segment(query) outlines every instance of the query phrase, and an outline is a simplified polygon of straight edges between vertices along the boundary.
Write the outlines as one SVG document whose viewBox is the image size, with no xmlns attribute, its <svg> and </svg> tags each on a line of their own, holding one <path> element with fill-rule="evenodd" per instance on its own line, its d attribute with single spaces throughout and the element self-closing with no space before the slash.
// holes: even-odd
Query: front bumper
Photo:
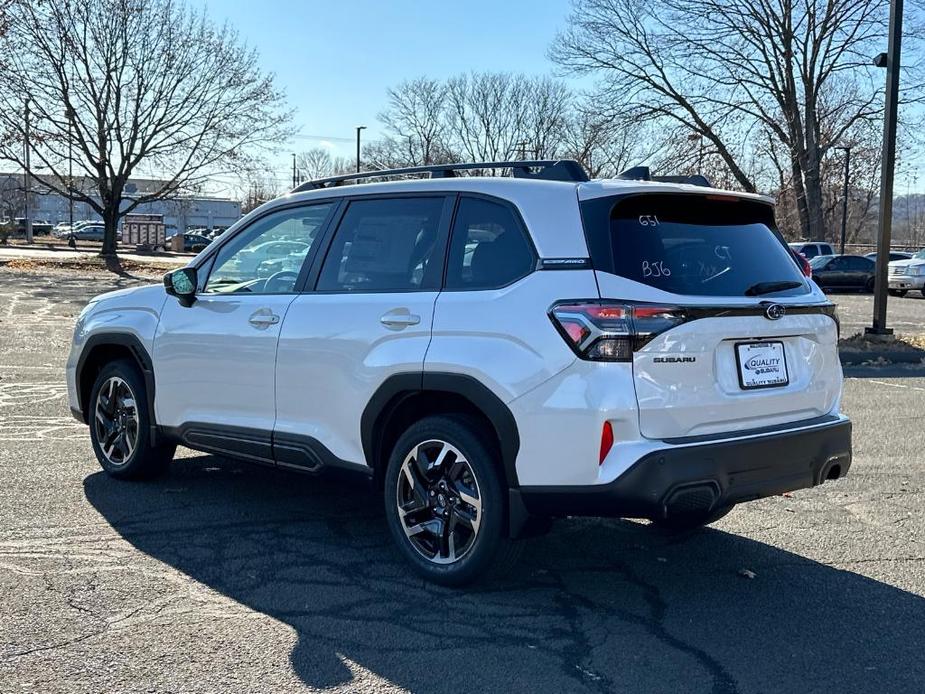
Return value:
<svg viewBox="0 0 925 694">
<path fill-rule="evenodd" d="M 687 513 L 709 513 L 712 509 L 813 486 L 846 475 L 851 463 L 851 422 L 843 416 L 834 416 L 812 426 L 735 439 L 698 441 L 689 445 L 678 445 L 648 453 L 614 481 L 607 484 L 559 487 L 521 487 L 519 493 L 527 512 L 541 516 L 594 516 L 663 519 L 671 515 Z"/>
<path fill-rule="evenodd" d="M 888 287 L 892 290 L 921 290 L 925 285 L 925 275 L 888 275 Z"/>
</svg>

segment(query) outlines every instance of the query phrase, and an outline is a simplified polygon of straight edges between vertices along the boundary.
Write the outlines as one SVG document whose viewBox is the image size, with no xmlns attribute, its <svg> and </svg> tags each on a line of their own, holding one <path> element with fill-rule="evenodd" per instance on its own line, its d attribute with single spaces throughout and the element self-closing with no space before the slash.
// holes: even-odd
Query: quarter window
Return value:
<svg viewBox="0 0 925 694">
<path fill-rule="evenodd" d="M 437 233 L 444 203 L 444 197 L 359 200 L 351 202 L 338 228 L 324 262 L 317 286 L 321 291 L 407 291 L 422 288 L 427 268 L 432 259 L 437 241 Z"/>
<path fill-rule="evenodd" d="M 273 212 L 259 219 L 220 249 L 205 287 L 205 293 L 292 293 L 307 255 L 318 239 L 320 230 L 333 207 L 333 202 Z"/>
<path fill-rule="evenodd" d="M 479 198 L 464 198 L 459 203 L 452 234 L 446 282 L 447 289 L 489 289 L 503 287 L 528 274 L 535 265 L 534 254 L 513 211 L 509 206 Z"/>
</svg>

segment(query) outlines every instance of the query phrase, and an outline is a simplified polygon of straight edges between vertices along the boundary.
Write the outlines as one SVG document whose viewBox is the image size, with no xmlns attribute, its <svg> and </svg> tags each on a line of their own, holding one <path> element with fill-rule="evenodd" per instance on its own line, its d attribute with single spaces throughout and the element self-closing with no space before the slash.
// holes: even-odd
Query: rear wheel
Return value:
<svg viewBox="0 0 925 694">
<path fill-rule="evenodd" d="M 150 438 L 151 414 L 148 409 L 147 393 L 143 379 L 136 366 L 131 361 L 122 359 L 107 364 L 99 373 L 91 391 L 90 408 L 88 413 L 92 446 L 102 468 L 111 476 L 122 479 L 135 479 L 152 477 L 165 472 L 175 452 L 175 445 L 152 446 Z"/>
<path fill-rule="evenodd" d="M 690 531 L 710 524 L 719 520 L 724 517 L 734 508 L 734 504 L 722 506 L 704 514 L 678 514 L 664 519 L 654 520 L 653 524 L 660 529 L 671 532 L 681 532 Z"/>
<path fill-rule="evenodd" d="M 505 488 L 500 471 L 500 461 L 492 446 L 483 443 L 486 438 L 475 424 L 462 417 L 436 416 L 423 419 L 411 426 L 400 438 L 392 451 L 385 478 L 385 509 L 390 531 L 401 552 L 419 574 L 431 581 L 446 585 L 461 585 L 483 577 L 487 572 L 507 567 L 515 561 L 521 545 L 508 539 L 504 528 Z"/>
<path fill-rule="evenodd" d="M 875 277 L 870 277 L 865 283 L 864 287 L 864 291 L 870 293 L 874 292 L 875 284 Z"/>
</svg>

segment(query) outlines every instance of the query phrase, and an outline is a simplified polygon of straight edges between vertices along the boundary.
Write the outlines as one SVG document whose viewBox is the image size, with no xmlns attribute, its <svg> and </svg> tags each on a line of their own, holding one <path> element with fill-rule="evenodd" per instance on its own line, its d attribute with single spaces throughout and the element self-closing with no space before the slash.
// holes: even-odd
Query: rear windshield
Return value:
<svg viewBox="0 0 925 694">
<path fill-rule="evenodd" d="M 582 215 L 593 264 L 598 269 L 675 294 L 722 296 L 744 296 L 748 290 L 765 283 L 800 282 L 798 287 L 761 294 L 768 296 L 791 296 L 808 293 L 799 267 L 776 230 L 771 206 L 743 199 L 679 194 L 645 194 L 618 198 L 599 198 L 582 202 Z"/>
</svg>

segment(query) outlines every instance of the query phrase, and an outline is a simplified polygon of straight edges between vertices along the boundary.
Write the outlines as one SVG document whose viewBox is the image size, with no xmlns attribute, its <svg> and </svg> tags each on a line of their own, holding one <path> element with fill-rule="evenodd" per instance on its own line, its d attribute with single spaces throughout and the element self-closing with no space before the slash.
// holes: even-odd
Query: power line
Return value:
<svg viewBox="0 0 925 694">
<path fill-rule="evenodd" d="M 329 136 L 315 135 L 303 134 L 293 135 L 293 139 L 305 139 L 318 140 L 335 141 L 352 143 L 354 142 L 353 138 L 348 138 Z"/>
</svg>

